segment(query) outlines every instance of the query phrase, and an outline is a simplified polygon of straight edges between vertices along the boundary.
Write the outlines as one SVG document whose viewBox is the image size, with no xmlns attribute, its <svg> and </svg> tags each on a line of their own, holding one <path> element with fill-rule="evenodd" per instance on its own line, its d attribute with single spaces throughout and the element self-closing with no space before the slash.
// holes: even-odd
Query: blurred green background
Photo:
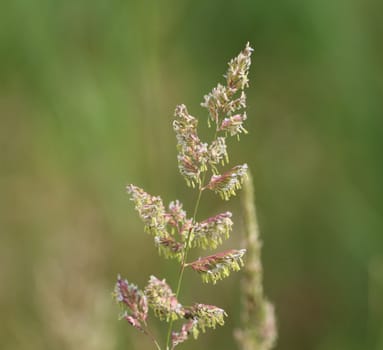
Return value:
<svg viewBox="0 0 383 350">
<path fill-rule="evenodd" d="M 133 182 L 152 194 L 161 195 L 165 202 L 179 198 L 190 212 L 196 194 L 186 187 L 177 170 L 175 140 L 171 125 L 175 104 L 186 103 L 191 114 L 201 116 L 200 126 L 205 126 L 206 112 L 199 105 L 204 95 L 221 80 L 227 64 L 249 41 L 255 49 L 248 93 L 248 135 L 229 144 L 232 163 L 247 162 L 254 173 L 258 211 L 264 244 L 265 292 L 275 304 L 279 327 L 278 349 L 293 350 L 383 349 L 383 156 L 383 46 L 383 2 L 368 0 L 280 1 L 195 1 L 1 0 L 0 8 L 0 350 L 67 349 L 152 349 L 152 345 L 125 322 L 117 322 L 117 309 L 110 296 L 118 272 L 143 287 L 152 273 L 174 285 L 177 267 L 174 261 L 165 261 L 157 255 L 150 236 L 143 233 L 142 225 L 123 187 Z M 215 286 L 202 285 L 198 276 L 188 271 L 181 298 L 186 304 L 195 301 L 220 305 L 230 315 L 225 326 L 184 344 L 183 349 L 236 349 L 231 331 L 239 325 L 239 273 Z M 225 247 L 240 247 L 240 201 L 222 203 L 212 196 L 204 197 L 200 217 L 232 209 L 237 230 Z M 155 332 L 161 337 L 164 331 L 157 322 Z"/>
</svg>

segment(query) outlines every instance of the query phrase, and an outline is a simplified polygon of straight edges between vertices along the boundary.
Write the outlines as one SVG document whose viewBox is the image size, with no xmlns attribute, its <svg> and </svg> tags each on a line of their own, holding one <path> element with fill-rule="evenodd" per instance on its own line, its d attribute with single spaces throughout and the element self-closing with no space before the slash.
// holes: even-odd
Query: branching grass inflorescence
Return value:
<svg viewBox="0 0 383 350">
<path fill-rule="evenodd" d="M 114 293 L 115 300 L 123 309 L 121 316 L 133 326 L 148 335 L 154 343 L 157 349 L 172 350 L 191 336 L 197 338 L 200 332 L 224 324 L 225 311 L 219 307 L 197 303 L 191 306 L 184 306 L 178 301 L 185 269 L 189 267 L 200 274 L 203 282 L 214 284 L 242 267 L 245 249 L 232 249 L 206 256 L 191 262 L 187 261 L 189 250 L 193 248 L 216 249 L 230 234 L 233 225 L 231 212 L 220 213 L 199 222 L 196 218 L 202 193 L 207 190 L 211 190 L 225 200 L 229 200 L 241 187 L 247 171 L 247 164 L 237 165 L 228 170 L 221 172 L 219 168 L 229 163 L 226 142 L 227 137 L 236 136 L 239 140 L 239 135 L 247 132 L 243 125 L 246 118 L 246 97 L 244 89 L 248 87 L 248 74 L 251 62 L 252 48 L 247 44 L 243 51 L 228 63 L 225 85 L 219 84 L 208 94 L 204 98 L 204 102 L 200 104 L 208 110 L 208 127 L 214 126 L 214 137 L 211 143 L 201 141 L 198 135 L 198 120 L 189 113 L 185 105 L 176 106 L 173 127 L 176 135 L 178 155 L 178 167 L 188 186 L 199 190 L 192 217 L 188 217 L 181 203 L 177 200 L 172 202 L 166 207 L 159 196 L 150 195 L 141 188 L 131 184 L 127 186 L 127 190 L 144 225 L 145 231 L 153 236 L 160 255 L 181 262 L 175 293 L 164 279 L 151 276 L 146 287 L 142 290 L 125 280 L 118 278 Z M 152 309 L 155 316 L 169 323 L 165 346 L 161 347 L 151 334 L 147 326 L 148 309 Z M 186 320 L 179 331 L 173 331 L 173 322 L 178 319 Z"/>
</svg>

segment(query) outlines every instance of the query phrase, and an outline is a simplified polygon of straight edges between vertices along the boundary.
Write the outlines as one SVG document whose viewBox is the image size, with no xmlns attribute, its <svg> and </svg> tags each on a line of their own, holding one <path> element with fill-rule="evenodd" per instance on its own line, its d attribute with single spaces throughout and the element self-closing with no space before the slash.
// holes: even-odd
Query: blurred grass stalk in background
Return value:
<svg viewBox="0 0 383 350">
<path fill-rule="evenodd" d="M 244 220 L 244 241 L 247 252 L 246 264 L 243 270 L 243 274 L 241 287 L 242 303 L 241 319 L 243 328 L 236 330 L 235 335 L 238 343 L 241 350 L 269 350 L 273 348 L 276 342 L 277 336 L 277 332 L 274 307 L 265 297 L 263 291 L 263 271 L 261 259 L 261 250 L 262 246 L 256 212 L 253 183 L 253 180 L 250 172 L 248 169 L 248 176 L 244 181 L 242 199 L 242 204 Z"/>
</svg>

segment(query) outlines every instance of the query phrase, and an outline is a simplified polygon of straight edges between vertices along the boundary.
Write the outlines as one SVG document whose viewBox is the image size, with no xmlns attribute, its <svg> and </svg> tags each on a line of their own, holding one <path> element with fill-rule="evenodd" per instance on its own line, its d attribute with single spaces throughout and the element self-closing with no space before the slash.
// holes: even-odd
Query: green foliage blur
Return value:
<svg viewBox="0 0 383 350">
<path fill-rule="evenodd" d="M 153 349 L 152 343 L 123 321 L 117 321 L 118 310 L 110 296 L 118 273 L 143 288 L 152 273 L 174 285 L 178 268 L 177 263 L 159 258 L 150 237 L 143 232 L 143 227 L 124 189 L 131 182 L 168 201 L 179 198 L 190 212 L 197 194 L 187 187 L 177 170 L 175 139 L 171 125 L 175 104 L 186 103 L 191 114 L 200 117 L 200 128 L 205 128 L 206 111 L 199 106 L 205 94 L 221 80 L 227 64 L 249 41 L 255 49 L 250 76 L 247 128 L 250 134 L 230 143 L 231 164 L 248 163 L 254 175 L 259 217 L 264 243 L 265 294 L 275 303 L 279 329 L 278 349 L 293 350 L 383 349 L 383 158 L 383 39 L 382 2 L 370 0 L 203 1 L 39 0 L 2 0 L 0 12 L 0 350 L 75 349 Z M 225 326 L 202 335 L 198 341 L 189 340 L 182 349 L 236 349 L 232 333 L 239 324 L 239 273 L 215 286 L 203 285 L 198 277 L 188 270 L 180 302 L 212 303 L 225 309 L 229 315 Z M 241 213 L 239 200 L 223 203 L 211 194 L 202 198 L 201 220 L 222 210 L 233 210 L 235 224 L 232 238 L 224 247 L 241 248 Z M 156 323 L 154 333 L 164 339 L 164 325 Z"/>
</svg>

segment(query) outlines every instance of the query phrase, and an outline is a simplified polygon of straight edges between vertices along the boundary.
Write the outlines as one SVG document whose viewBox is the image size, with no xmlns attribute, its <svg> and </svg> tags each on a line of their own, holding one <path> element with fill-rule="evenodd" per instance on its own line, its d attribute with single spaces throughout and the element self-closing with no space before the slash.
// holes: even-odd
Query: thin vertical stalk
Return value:
<svg viewBox="0 0 383 350">
<path fill-rule="evenodd" d="M 186 265 L 187 258 L 190 247 L 189 248 L 192 230 L 194 228 L 190 228 L 186 241 L 186 244 L 184 249 L 182 261 L 179 273 L 178 278 L 176 293 L 176 298 L 178 298 L 181 288 L 183 277 L 184 272 Z M 198 210 L 202 193 L 203 192 L 203 188 L 200 184 L 198 195 L 194 209 L 193 216 L 193 224 L 194 224 Z M 168 330 L 165 350 L 169 350 L 169 345 L 172 331 L 173 321 L 171 320 L 169 324 Z M 206 172 L 203 177 L 202 183 L 204 183 L 205 177 Z"/>
</svg>

